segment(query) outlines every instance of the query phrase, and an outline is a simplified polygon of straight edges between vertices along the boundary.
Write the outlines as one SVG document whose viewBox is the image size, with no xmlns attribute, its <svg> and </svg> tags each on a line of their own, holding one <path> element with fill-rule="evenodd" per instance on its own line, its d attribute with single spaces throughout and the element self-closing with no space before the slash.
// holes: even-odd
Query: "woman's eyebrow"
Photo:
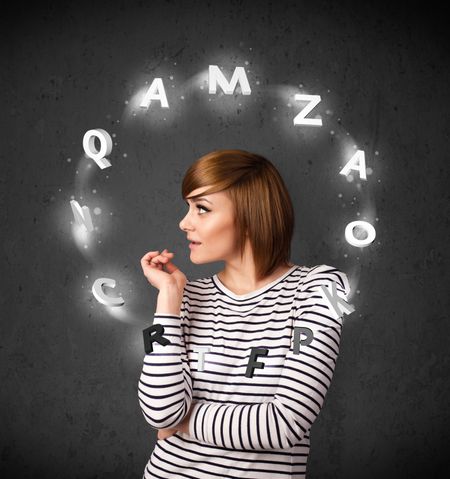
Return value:
<svg viewBox="0 0 450 479">
<path fill-rule="evenodd" d="M 201 200 L 204 200 L 211 204 L 213 203 L 204 197 L 198 197 L 200 198 L 196 198 L 191 201 L 196 202 Z M 185 199 L 189 199 L 192 197 L 188 197 Z M 189 204 L 187 200 L 186 202 L 188 204 Z"/>
</svg>

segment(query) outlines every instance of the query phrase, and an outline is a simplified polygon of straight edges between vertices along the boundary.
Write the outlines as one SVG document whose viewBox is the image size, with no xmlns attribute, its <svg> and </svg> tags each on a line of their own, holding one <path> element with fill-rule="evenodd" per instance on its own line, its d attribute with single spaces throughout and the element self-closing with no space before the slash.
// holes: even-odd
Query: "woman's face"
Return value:
<svg viewBox="0 0 450 479">
<path fill-rule="evenodd" d="M 233 204 L 225 192 L 218 192 L 206 195 L 200 199 L 194 201 L 188 198 L 195 195 L 200 194 L 210 188 L 210 186 L 206 186 L 192 191 L 188 196 L 186 201 L 189 206 L 189 210 L 184 218 L 180 221 L 179 225 L 186 235 L 192 241 L 200 242 L 200 245 L 194 245 L 190 250 L 190 258 L 193 263 L 200 264 L 218 261 L 231 261 L 238 253 L 236 246 L 236 236 L 234 224 L 234 213 Z M 187 249 L 191 241 L 187 241 Z"/>
</svg>

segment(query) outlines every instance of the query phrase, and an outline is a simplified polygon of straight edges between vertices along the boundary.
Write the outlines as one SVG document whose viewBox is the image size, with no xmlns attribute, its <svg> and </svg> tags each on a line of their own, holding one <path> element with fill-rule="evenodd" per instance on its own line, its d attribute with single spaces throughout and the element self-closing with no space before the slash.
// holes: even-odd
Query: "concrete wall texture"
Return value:
<svg viewBox="0 0 450 479">
<path fill-rule="evenodd" d="M 331 264 L 349 274 L 356 311 L 346 319 L 337 369 L 322 412 L 312 427 L 308 479 L 403 477 L 410 479 L 448 477 L 449 413 L 448 235 L 450 214 L 448 152 L 449 130 L 449 45 L 443 13 L 429 2 L 418 9 L 396 3 L 269 1 L 225 2 L 138 1 L 81 3 L 40 2 L 31 7 L 12 5 L 2 15 L 1 76 L 1 195 L 2 255 L 0 343 L 1 405 L 0 472 L 7 478 L 140 478 L 157 436 L 142 417 L 137 398 L 137 384 L 144 354 L 142 330 L 151 325 L 158 292 L 143 277 L 139 261 L 146 251 L 168 248 L 175 252 L 174 263 L 193 279 L 217 273 L 221 264 L 192 264 L 185 236 L 177 224 L 187 212 L 181 197 L 181 181 L 186 170 L 199 156 L 218 148 L 239 148 L 263 154 L 275 164 L 285 180 L 295 206 L 296 224 L 291 260 L 302 265 Z M 219 65 L 228 79 L 236 66 L 245 66 L 252 95 L 211 95 L 200 87 L 210 65 Z M 82 141 L 85 131 L 102 127 L 113 136 L 112 167 L 102 170 L 84 156 Z M 90 206 L 97 229 L 87 249 L 72 235 L 70 199 Z M 321 95 L 322 101 L 314 111 L 324 119 L 322 128 L 292 125 L 300 106 L 288 99 L 300 92 Z M 97 277 L 113 277 L 126 304 L 112 313 L 94 299 L 90 287 Z M 361 249 L 345 243 L 344 225 L 364 217 L 376 227 L 377 237 L 370 246 Z M 163 78 L 170 108 L 137 109 L 136 100 L 156 76 Z M 367 181 L 349 180 L 338 172 L 356 149 L 364 150 L 369 171 Z"/>
</svg>

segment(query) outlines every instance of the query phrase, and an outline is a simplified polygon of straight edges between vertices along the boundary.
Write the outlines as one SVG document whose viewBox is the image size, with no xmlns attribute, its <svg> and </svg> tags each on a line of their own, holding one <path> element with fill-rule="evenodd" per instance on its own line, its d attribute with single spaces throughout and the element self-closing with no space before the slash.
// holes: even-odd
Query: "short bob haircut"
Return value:
<svg viewBox="0 0 450 479">
<path fill-rule="evenodd" d="M 257 281 L 261 281 L 282 265 L 289 266 L 291 244 L 294 227 L 294 210 L 289 193 L 281 176 L 273 164 L 263 156 L 238 149 L 224 149 L 213 151 L 201 157 L 190 166 L 182 180 L 182 195 L 184 200 L 193 191 L 201 187 L 212 186 L 207 190 L 190 198 L 194 199 L 200 196 L 226 190 L 234 206 L 237 247 L 243 256 L 247 234 L 251 245 L 256 268 Z"/>
</svg>

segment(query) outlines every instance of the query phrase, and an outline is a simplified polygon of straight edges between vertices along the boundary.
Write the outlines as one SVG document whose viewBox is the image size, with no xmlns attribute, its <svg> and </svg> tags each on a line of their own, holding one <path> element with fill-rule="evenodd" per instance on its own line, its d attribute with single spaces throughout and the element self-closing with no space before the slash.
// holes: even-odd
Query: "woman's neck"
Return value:
<svg viewBox="0 0 450 479">
<path fill-rule="evenodd" d="M 245 271 L 239 272 L 234 271 L 233 273 L 227 272 L 227 268 L 217 274 L 219 279 L 228 289 L 236 294 L 246 294 L 262 288 L 284 274 L 295 265 L 292 262 L 287 265 L 279 266 L 274 272 L 267 276 L 262 280 L 256 282 L 256 278 Z"/>
</svg>

